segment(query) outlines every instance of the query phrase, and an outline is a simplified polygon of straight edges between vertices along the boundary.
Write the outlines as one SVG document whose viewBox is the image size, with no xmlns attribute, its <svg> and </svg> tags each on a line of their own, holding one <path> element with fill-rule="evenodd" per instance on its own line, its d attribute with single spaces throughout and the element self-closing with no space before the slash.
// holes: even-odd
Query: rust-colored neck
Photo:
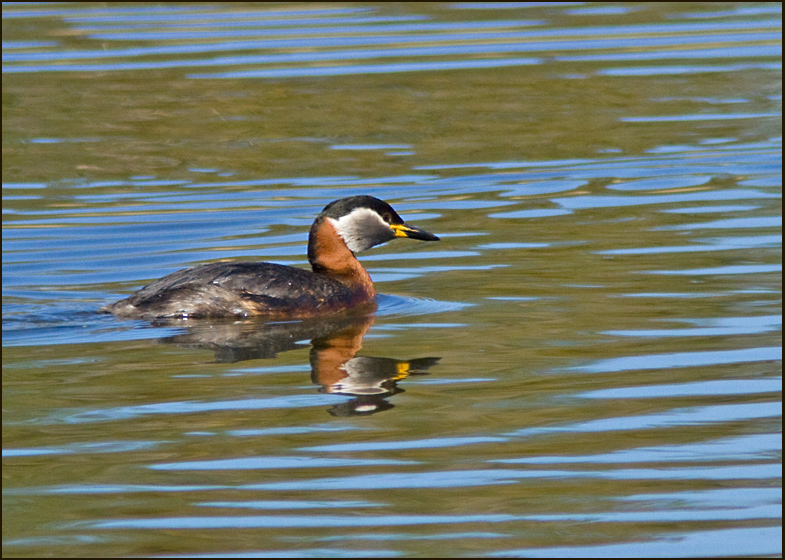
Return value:
<svg viewBox="0 0 785 560">
<path fill-rule="evenodd" d="M 362 300 L 370 300 L 375 297 L 376 291 L 370 276 L 363 267 L 338 233 L 329 219 L 322 217 L 312 225 L 309 237 L 308 250 L 308 258 L 314 272 L 326 275 L 346 285 L 364 296 Z"/>
</svg>

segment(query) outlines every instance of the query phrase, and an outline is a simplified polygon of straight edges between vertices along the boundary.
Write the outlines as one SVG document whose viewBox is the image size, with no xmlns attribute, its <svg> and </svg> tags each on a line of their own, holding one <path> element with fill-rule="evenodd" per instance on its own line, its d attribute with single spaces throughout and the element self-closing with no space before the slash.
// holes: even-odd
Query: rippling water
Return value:
<svg viewBox="0 0 785 560">
<path fill-rule="evenodd" d="M 12 556 L 625 556 L 781 555 L 781 4 L 402 3 L 374 4 L 6 4 L 3 8 L 3 552 Z M 160 276 L 197 263 L 236 259 L 304 266 L 308 227 L 326 202 L 358 193 L 389 200 L 406 220 L 442 237 L 437 245 L 398 241 L 361 255 L 381 294 L 375 314 L 313 321 L 179 321 L 151 324 L 96 314 L 96 310 Z"/>
</svg>

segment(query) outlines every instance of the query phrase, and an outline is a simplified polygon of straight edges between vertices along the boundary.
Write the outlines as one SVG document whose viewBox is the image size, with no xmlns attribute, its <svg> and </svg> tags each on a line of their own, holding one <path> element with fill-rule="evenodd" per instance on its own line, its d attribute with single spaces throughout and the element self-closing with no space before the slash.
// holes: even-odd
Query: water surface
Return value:
<svg viewBox="0 0 785 560">
<path fill-rule="evenodd" d="M 779 555 L 781 547 L 781 5 L 529 3 L 379 4 L 19 4 L 3 8 L 3 552 L 12 556 L 538 556 L 623 557 Z M 223 260 L 264 260 L 304 267 L 308 226 L 325 203 L 359 193 L 388 200 L 406 220 L 443 238 L 437 245 L 398 240 L 360 256 L 381 292 L 377 311 L 357 317 L 308 322 L 211 321 L 152 324 L 97 314 L 97 309 L 178 268 Z"/>
</svg>

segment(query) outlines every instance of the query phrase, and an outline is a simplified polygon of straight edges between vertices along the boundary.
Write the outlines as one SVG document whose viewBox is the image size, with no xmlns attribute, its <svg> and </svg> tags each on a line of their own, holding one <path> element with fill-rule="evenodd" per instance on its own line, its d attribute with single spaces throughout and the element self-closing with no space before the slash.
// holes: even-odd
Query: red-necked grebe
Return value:
<svg viewBox="0 0 785 560">
<path fill-rule="evenodd" d="M 352 196 L 329 203 L 315 220 L 310 230 L 307 256 L 313 271 L 265 262 L 212 263 L 181 270 L 153 282 L 125 299 L 103 307 L 101 311 L 125 318 L 139 318 L 143 319 L 266 316 L 273 318 L 303 318 L 333 313 L 375 301 L 376 291 L 370 276 L 355 257 L 356 253 L 399 237 L 435 242 L 438 237 L 423 230 L 407 225 L 388 203 L 370 196 Z"/>
</svg>

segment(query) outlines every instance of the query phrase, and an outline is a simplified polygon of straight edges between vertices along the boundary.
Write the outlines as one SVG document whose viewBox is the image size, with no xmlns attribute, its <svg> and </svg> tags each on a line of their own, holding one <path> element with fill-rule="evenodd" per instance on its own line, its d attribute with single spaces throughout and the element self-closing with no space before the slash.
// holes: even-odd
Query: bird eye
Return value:
<svg viewBox="0 0 785 560">
<path fill-rule="evenodd" d="M 392 221 L 392 215 L 389 213 L 384 213 L 382 216 L 383 220 L 387 223 L 390 224 Z"/>
</svg>

